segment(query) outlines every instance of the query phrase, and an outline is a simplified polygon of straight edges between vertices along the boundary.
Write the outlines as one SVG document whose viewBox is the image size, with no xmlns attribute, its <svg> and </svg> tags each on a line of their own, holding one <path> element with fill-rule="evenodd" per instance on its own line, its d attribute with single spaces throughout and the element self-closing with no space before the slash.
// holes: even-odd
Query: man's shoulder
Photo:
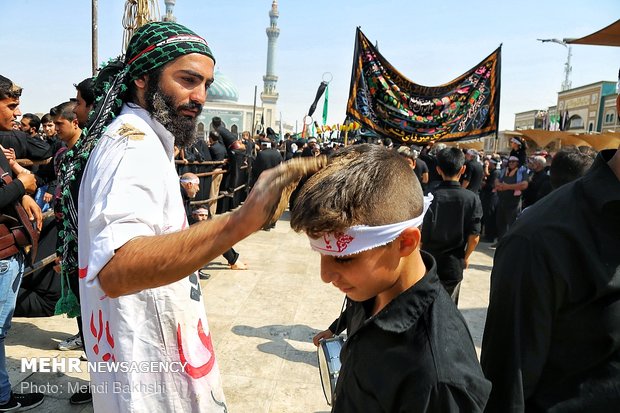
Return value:
<svg viewBox="0 0 620 413">
<path fill-rule="evenodd" d="M 18 130 L 10 130 L 6 131 L 0 131 L 0 138 L 14 138 L 12 139 L 26 138 L 30 136 L 30 135 L 22 131 Z"/>
<path fill-rule="evenodd" d="M 216 142 L 210 146 L 210 150 L 215 154 L 222 155 L 225 157 L 226 153 L 226 149 L 224 145 L 220 142 L 218 141 Z"/>
<path fill-rule="evenodd" d="M 523 211 L 507 235 L 516 235 L 534 240 L 540 238 L 542 233 L 548 231 L 552 231 L 560 226 L 575 219 L 579 213 L 580 205 L 576 200 L 581 196 L 575 193 L 580 190 L 576 180 L 553 191 Z"/>
<path fill-rule="evenodd" d="M 123 113 L 115 118 L 107 127 L 105 134 L 110 136 L 114 135 L 117 137 L 124 137 L 129 138 L 136 134 L 137 136 L 144 135 L 148 133 L 155 133 L 143 118 L 132 113 Z"/>
<path fill-rule="evenodd" d="M 125 113 L 115 118 L 108 126 L 102 138 L 108 141 L 114 142 L 114 145 L 103 145 L 104 146 L 110 146 L 108 149 L 116 148 L 145 147 L 161 148 L 160 140 L 154 130 L 145 120 L 140 117 L 130 113 Z"/>
<path fill-rule="evenodd" d="M 153 160 L 156 153 L 164 150 L 154 130 L 140 117 L 130 113 L 118 115 L 109 125 L 90 156 L 93 160 L 88 162 L 108 162 L 115 158 L 119 162 L 130 152 L 141 157 L 146 157 Z M 137 151 L 130 151 L 132 147 L 141 149 Z M 104 168 L 108 170 L 111 168 Z"/>
</svg>

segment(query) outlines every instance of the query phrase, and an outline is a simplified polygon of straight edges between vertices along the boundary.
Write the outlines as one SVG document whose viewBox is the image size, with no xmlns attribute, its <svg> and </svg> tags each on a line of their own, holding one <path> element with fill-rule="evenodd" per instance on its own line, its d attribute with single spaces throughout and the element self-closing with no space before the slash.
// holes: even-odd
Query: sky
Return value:
<svg viewBox="0 0 620 413">
<path fill-rule="evenodd" d="M 349 93 L 356 26 L 373 42 L 377 42 L 382 55 L 408 79 L 423 86 L 436 86 L 453 80 L 481 61 L 502 43 L 500 130 L 513 130 L 515 113 L 554 106 L 563 81 L 568 49 L 558 43 L 540 43 L 537 39 L 581 37 L 601 29 L 620 18 L 620 0 L 519 1 L 479 0 L 473 2 L 458 0 L 429 1 L 405 0 L 280 0 L 278 26 L 280 30 L 275 61 L 279 97 L 278 108 L 284 122 L 301 127 L 303 116 L 307 113 L 325 73 L 330 73 L 328 124 L 343 123 Z M 2 23 L 0 49 L 11 56 L 0 59 L 0 73 L 24 88 L 21 100 L 21 112 L 47 112 L 52 107 L 75 96 L 74 84 L 91 75 L 91 0 L 0 0 Z M 176 0 L 175 13 L 178 21 L 208 40 L 217 61 L 216 67 L 237 85 L 240 103 L 253 105 L 255 85 L 261 93 L 266 69 L 268 14 L 273 0 Z M 620 64 L 620 47 L 572 45 L 571 70 L 572 88 L 602 81 L 617 81 Z M 99 63 L 121 54 L 125 0 L 98 0 Z M 322 98 L 313 117 L 320 119 L 323 103 Z M 161 16 L 165 12 L 164 0 L 157 0 Z"/>
</svg>

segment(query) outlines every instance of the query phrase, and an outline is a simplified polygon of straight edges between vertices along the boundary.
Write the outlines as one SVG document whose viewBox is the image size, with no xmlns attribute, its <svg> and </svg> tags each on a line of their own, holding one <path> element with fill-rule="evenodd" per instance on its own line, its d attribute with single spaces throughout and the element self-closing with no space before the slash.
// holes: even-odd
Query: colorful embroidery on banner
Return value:
<svg viewBox="0 0 620 413">
<path fill-rule="evenodd" d="M 441 140 L 448 141 L 471 139 L 495 133 L 498 127 L 500 84 L 500 66 L 501 46 L 476 66 L 450 83 L 435 87 L 422 86 L 412 82 L 403 76 L 384 58 L 358 28 L 356 35 L 356 49 L 354 58 L 351 87 L 347 108 L 347 114 L 371 131 L 397 140 L 403 143 L 422 143 Z"/>
</svg>

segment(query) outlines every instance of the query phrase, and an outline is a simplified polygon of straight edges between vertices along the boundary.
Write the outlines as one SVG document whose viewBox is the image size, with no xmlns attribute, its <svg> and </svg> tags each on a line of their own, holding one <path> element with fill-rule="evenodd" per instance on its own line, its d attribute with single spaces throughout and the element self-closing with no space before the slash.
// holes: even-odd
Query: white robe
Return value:
<svg viewBox="0 0 620 413">
<path fill-rule="evenodd" d="M 84 173 L 79 196 L 79 227 L 78 231 L 81 309 L 84 331 L 85 348 L 89 362 L 105 362 L 101 366 L 124 371 L 110 372 L 103 368 L 90 374 L 95 412 L 225 412 L 226 406 L 197 274 L 192 274 L 174 283 L 113 299 L 106 296 L 99 284 L 98 274 L 120 247 L 135 237 L 165 234 L 182 230 L 188 227 L 173 158 L 174 138 L 162 125 L 152 119 L 145 110 L 133 105 L 125 105 L 121 113 L 110 125 L 92 152 Z M 158 366 L 148 365 L 150 361 L 162 363 Z"/>
</svg>

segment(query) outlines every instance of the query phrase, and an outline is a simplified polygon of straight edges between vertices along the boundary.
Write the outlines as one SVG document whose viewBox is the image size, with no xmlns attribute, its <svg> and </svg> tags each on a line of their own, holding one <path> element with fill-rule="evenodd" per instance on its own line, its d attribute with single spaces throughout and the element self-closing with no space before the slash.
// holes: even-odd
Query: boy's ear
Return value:
<svg viewBox="0 0 620 413">
<path fill-rule="evenodd" d="M 401 256 L 404 257 L 409 255 L 413 252 L 419 247 L 421 238 L 421 233 L 419 228 L 414 227 L 410 227 L 405 229 L 399 236 L 399 247 Z"/>
</svg>

